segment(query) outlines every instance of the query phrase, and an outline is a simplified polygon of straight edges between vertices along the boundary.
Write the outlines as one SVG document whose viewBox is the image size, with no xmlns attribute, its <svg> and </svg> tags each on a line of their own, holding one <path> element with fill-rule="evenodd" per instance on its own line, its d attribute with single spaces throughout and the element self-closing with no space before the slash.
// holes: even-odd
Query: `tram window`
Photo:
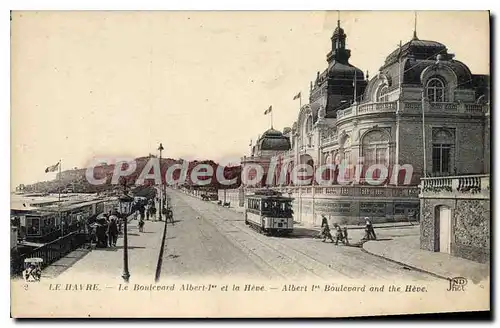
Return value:
<svg viewBox="0 0 500 328">
<path fill-rule="evenodd" d="M 40 233 L 40 219 L 38 218 L 27 218 L 26 223 L 27 221 L 27 234 L 34 235 L 39 235 Z"/>
</svg>

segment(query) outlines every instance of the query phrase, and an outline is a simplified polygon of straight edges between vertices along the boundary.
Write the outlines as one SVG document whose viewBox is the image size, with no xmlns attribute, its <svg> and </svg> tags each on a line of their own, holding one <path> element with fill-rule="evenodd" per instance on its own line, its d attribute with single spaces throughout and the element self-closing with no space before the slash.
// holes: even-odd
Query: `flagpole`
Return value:
<svg viewBox="0 0 500 328">
<path fill-rule="evenodd" d="M 270 111 L 271 117 L 270 115 L 271 123 L 271 129 L 273 129 L 273 112 L 271 107 L 271 113 Z"/>
<path fill-rule="evenodd" d="M 356 103 L 357 99 L 357 75 L 355 71 L 354 77 L 354 81 L 353 85 L 354 89 L 354 103 Z"/>
<path fill-rule="evenodd" d="M 422 131 L 423 151 L 423 176 L 425 179 L 427 172 L 427 167 L 426 152 L 426 148 L 425 119 L 425 90 L 423 90 L 422 93 L 422 99 L 421 103 L 422 111 Z"/>
<path fill-rule="evenodd" d="M 299 101 L 299 111 L 302 107 L 302 96 L 300 92 Z"/>
</svg>

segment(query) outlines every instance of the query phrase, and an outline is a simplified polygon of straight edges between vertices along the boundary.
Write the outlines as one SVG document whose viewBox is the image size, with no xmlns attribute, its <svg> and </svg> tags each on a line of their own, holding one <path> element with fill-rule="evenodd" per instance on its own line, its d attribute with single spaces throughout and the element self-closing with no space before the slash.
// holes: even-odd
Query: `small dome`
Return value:
<svg viewBox="0 0 500 328">
<path fill-rule="evenodd" d="M 439 42 L 427 40 L 413 39 L 396 49 L 390 54 L 387 57 L 384 64 L 381 69 L 398 62 L 400 57 L 405 58 L 411 58 L 415 59 L 424 60 L 431 59 L 438 54 L 446 54 L 447 50 L 446 46 Z"/>
<path fill-rule="evenodd" d="M 341 79 L 348 79 L 349 81 L 353 81 L 355 74 L 358 81 L 364 80 L 364 75 L 362 71 L 356 67 L 349 64 L 343 64 L 336 61 L 328 69 L 328 76 L 332 78 Z"/>
<path fill-rule="evenodd" d="M 332 34 L 332 38 L 334 38 L 340 36 L 345 35 L 344 29 L 341 27 L 340 26 L 340 22 L 338 22 L 338 25 L 334 31 L 333 36 Z"/>
<path fill-rule="evenodd" d="M 285 136 L 279 131 L 272 129 L 266 131 L 258 141 L 258 143 L 260 150 L 283 151 L 291 149 L 291 146 L 289 138 Z"/>
</svg>

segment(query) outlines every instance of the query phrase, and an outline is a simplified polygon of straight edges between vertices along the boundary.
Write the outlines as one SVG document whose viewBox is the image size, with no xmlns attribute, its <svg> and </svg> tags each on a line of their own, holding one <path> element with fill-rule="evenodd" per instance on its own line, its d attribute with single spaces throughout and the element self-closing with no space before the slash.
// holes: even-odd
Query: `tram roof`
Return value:
<svg viewBox="0 0 500 328">
<path fill-rule="evenodd" d="M 49 211 L 51 212 L 59 210 L 63 211 L 74 210 L 83 207 L 91 205 L 108 201 L 112 201 L 112 199 L 94 199 L 96 200 L 83 201 L 79 201 L 64 203 L 60 206 L 60 208 L 56 205 L 48 206 L 39 208 L 40 211 Z"/>
<path fill-rule="evenodd" d="M 261 191 L 256 191 L 252 194 L 248 194 L 247 197 L 250 198 L 261 198 L 270 199 L 289 200 L 293 198 L 283 196 L 282 192 L 278 192 L 270 190 L 259 190 Z"/>
</svg>

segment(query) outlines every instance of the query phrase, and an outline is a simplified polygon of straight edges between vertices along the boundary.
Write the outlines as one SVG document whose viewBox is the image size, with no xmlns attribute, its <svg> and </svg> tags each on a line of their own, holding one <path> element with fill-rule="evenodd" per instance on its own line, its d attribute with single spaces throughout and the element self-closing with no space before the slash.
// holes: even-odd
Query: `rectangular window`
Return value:
<svg viewBox="0 0 500 328">
<path fill-rule="evenodd" d="M 433 146 L 432 157 L 432 161 L 433 173 L 437 173 L 441 174 L 450 172 L 451 152 L 451 146 L 446 144 L 435 144 Z"/>
<path fill-rule="evenodd" d="M 381 164 L 385 165 L 386 163 L 386 148 L 377 148 L 376 151 L 376 164 Z"/>
</svg>

